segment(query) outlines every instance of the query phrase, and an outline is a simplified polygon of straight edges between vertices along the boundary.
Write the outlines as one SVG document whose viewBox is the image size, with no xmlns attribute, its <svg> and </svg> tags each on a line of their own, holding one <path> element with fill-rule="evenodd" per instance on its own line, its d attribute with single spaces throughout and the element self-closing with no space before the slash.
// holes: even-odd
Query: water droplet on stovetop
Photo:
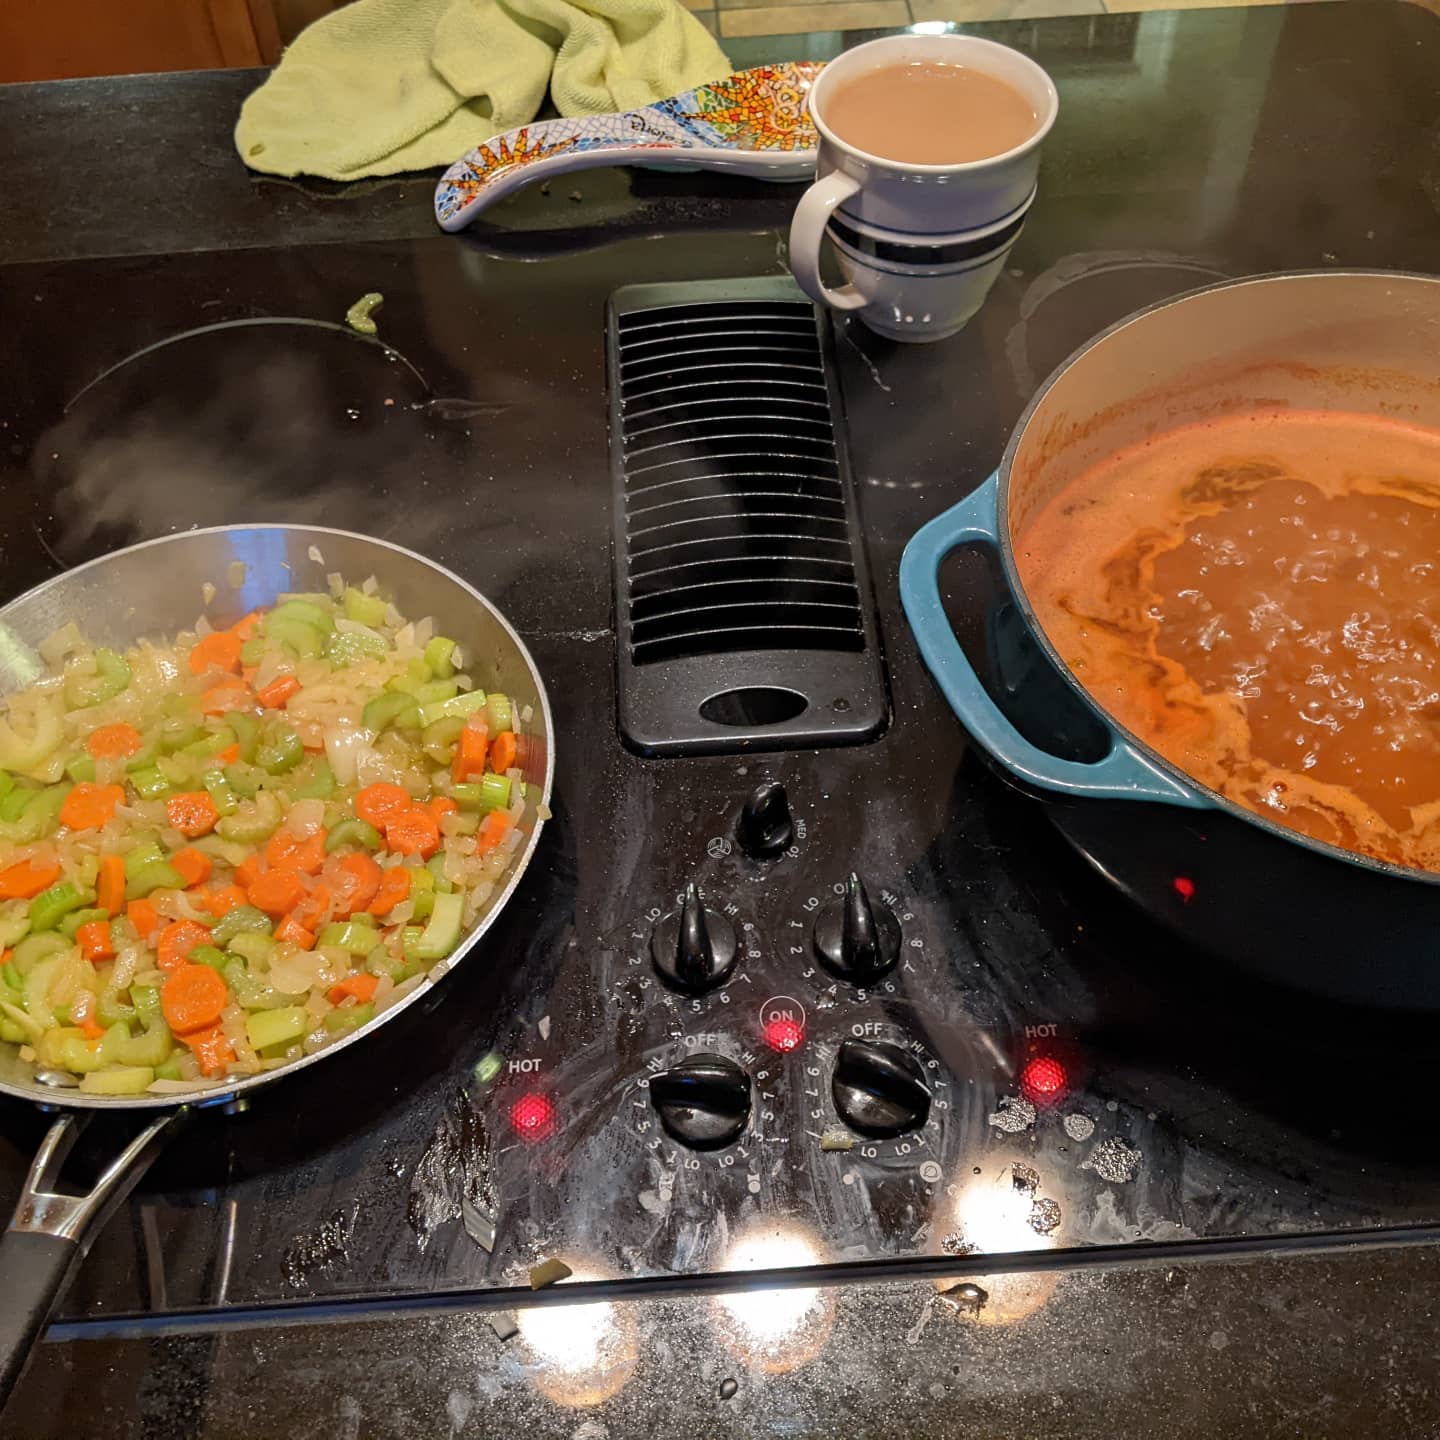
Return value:
<svg viewBox="0 0 1440 1440">
<path fill-rule="evenodd" d="M 1033 1193 L 1039 1186 L 1039 1176 L 1037 1171 L 1028 1165 L 1016 1162 L 1011 1167 L 1012 1186 L 1016 1191 L 1024 1193 Z"/>
<path fill-rule="evenodd" d="M 1039 1198 L 1034 1201 L 1028 1219 L 1029 1226 L 1038 1234 L 1047 1235 L 1057 1229 L 1061 1221 L 1062 1213 L 1059 1204 L 1051 1198 Z"/>
<path fill-rule="evenodd" d="M 1111 1183 L 1125 1183 L 1133 1180 L 1138 1172 L 1142 1157 L 1140 1150 L 1120 1137 L 1110 1137 L 1098 1143 L 1092 1150 L 1089 1157 L 1082 1163 L 1081 1168 L 1092 1170 L 1103 1179 Z"/>
<path fill-rule="evenodd" d="M 721 1382 L 719 1389 L 719 1395 L 722 1400 L 730 1400 L 738 1391 L 738 1382 L 732 1378 L 727 1378 Z"/>
<path fill-rule="evenodd" d="M 989 1300 L 988 1292 L 973 1282 L 965 1281 L 940 1292 L 940 1300 L 959 1314 L 976 1314 Z"/>
<path fill-rule="evenodd" d="M 1083 1141 L 1090 1138 L 1095 1129 L 1095 1123 L 1089 1116 L 1079 1112 L 1075 1112 L 1064 1117 L 1063 1126 L 1067 1135 L 1077 1141 Z"/>
<path fill-rule="evenodd" d="M 988 1116 L 989 1125 L 1009 1134 L 1018 1134 L 1032 1127 L 1036 1117 L 1035 1107 L 1029 1101 L 1017 1096 L 1005 1096 L 1000 1099 L 997 1110 Z"/>
</svg>

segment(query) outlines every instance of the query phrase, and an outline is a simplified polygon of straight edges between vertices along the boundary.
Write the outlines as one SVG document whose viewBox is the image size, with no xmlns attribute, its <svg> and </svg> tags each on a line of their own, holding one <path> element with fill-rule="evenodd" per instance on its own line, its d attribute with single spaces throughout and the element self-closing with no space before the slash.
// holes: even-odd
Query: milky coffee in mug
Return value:
<svg viewBox="0 0 1440 1440">
<path fill-rule="evenodd" d="M 856 312 L 869 328 L 894 339 L 926 342 L 954 334 L 977 312 L 1023 226 L 1034 196 L 1040 145 L 1054 122 L 1059 107 L 1054 85 L 1040 66 L 1013 49 L 972 36 L 900 35 L 863 44 L 829 63 L 809 91 L 808 106 L 818 134 L 817 179 L 802 198 L 790 227 L 790 261 L 796 278 L 810 297 L 835 309 Z M 847 283 L 831 287 L 821 275 L 821 253 L 828 243 Z"/>
</svg>

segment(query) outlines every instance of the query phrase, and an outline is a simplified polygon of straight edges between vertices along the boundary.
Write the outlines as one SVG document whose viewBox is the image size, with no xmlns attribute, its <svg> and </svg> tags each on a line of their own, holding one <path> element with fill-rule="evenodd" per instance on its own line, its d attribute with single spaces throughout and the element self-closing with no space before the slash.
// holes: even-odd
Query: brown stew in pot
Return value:
<svg viewBox="0 0 1440 1440">
<path fill-rule="evenodd" d="M 1080 682 L 1121 724 L 1188 774 L 1256 813 L 1315 838 L 1394 863 L 1440 872 L 1440 431 L 1351 413 L 1277 411 L 1230 417 L 1179 428 L 1110 457 L 1064 489 L 1016 540 L 1017 565 L 1041 624 Z"/>
</svg>

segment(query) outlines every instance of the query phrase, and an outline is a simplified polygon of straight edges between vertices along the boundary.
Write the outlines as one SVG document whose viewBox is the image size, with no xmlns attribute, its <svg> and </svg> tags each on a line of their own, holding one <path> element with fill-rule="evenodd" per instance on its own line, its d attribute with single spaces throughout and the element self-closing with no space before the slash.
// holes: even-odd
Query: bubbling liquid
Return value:
<svg viewBox="0 0 1440 1440">
<path fill-rule="evenodd" d="M 1079 680 L 1108 713 L 1177 766 L 1237 803 L 1307 835 L 1387 861 L 1440 872 L 1440 431 L 1350 413 L 1278 411 L 1231 417 L 1178 428 L 1106 459 L 1064 489 L 1017 539 L 1017 563 L 1040 623 Z"/>
</svg>

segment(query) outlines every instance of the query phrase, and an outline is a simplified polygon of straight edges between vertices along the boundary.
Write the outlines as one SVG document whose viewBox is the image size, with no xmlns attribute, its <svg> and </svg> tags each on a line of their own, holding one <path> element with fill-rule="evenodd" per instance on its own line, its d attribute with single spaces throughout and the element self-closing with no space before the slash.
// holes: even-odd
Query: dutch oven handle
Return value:
<svg viewBox="0 0 1440 1440">
<path fill-rule="evenodd" d="M 1203 797 L 1174 780 L 1112 731 L 1112 749 L 1094 764 L 1063 760 L 1033 745 L 1010 722 L 984 688 L 959 643 L 941 602 L 938 571 L 947 554 L 963 544 L 976 543 L 999 549 L 998 518 L 999 473 L 995 473 L 972 494 L 921 528 L 906 546 L 900 566 L 900 597 L 924 660 L 949 703 L 972 736 L 1004 766 L 1025 781 L 1045 789 L 1075 796 L 1154 801 L 1202 809 L 1209 804 Z"/>
<path fill-rule="evenodd" d="M 188 1113 L 182 1109 L 162 1114 L 139 1132 L 84 1196 L 58 1192 L 59 1173 L 84 1121 L 72 1113 L 57 1119 L 46 1134 L 32 1164 L 14 1214 L 0 1242 L 0 1405 L 6 1403 L 70 1276 L 103 1221 L 125 1197 L 169 1138 L 166 1132 Z"/>
</svg>

